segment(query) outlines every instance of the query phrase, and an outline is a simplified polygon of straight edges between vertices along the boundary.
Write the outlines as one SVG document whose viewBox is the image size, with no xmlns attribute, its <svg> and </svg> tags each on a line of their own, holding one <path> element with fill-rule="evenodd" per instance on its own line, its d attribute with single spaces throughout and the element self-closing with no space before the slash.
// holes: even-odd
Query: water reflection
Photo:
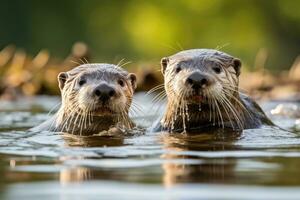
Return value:
<svg viewBox="0 0 300 200">
<path fill-rule="evenodd" d="M 83 136 L 83 137 L 78 136 L 69 134 L 64 134 L 63 137 L 65 144 L 66 147 L 105 147 L 103 148 L 107 147 L 122 146 L 124 143 L 124 137 L 120 136 L 96 136 L 88 137 Z"/>
<path fill-rule="evenodd" d="M 183 134 L 173 134 L 161 133 L 149 136 L 157 139 L 156 143 L 160 143 L 159 151 L 150 156 L 144 156 L 139 154 L 142 143 L 133 149 L 129 151 L 129 154 L 123 156 L 119 153 L 102 155 L 97 147 L 107 148 L 108 152 L 113 153 L 113 149 L 121 151 L 122 146 L 129 141 L 125 138 L 103 137 L 67 137 L 66 144 L 70 146 L 76 146 L 81 145 L 89 147 L 100 153 L 101 158 L 95 157 L 66 158 L 62 159 L 65 165 L 74 166 L 60 171 L 60 181 L 64 184 L 74 182 L 89 180 L 121 180 L 143 182 L 162 183 L 168 187 L 178 184 L 185 183 L 220 183 L 231 182 L 235 179 L 234 172 L 234 168 L 236 165 L 236 160 L 231 158 L 226 157 L 208 158 L 196 152 L 202 152 L 227 151 L 236 149 L 234 142 L 240 138 L 241 132 L 220 132 L 211 130 L 205 133 L 189 135 Z M 149 149 L 150 152 L 154 150 Z"/>
<path fill-rule="evenodd" d="M 234 179 L 234 173 L 233 173 L 236 163 L 234 159 L 226 158 L 215 158 L 207 159 L 187 152 L 202 151 L 214 151 L 231 150 L 235 148 L 233 144 L 240 136 L 242 132 L 223 131 L 209 130 L 199 134 L 188 135 L 186 134 L 164 134 L 161 138 L 164 145 L 163 147 L 167 152 L 161 156 L 167 160 L 173 159 L 184 160 L 180 163 L 173 163 L 167 162 L 162 166 L 164 171 L 163 182 L 165 186 L 170 187 L 182 183 L 225 183 L 230 179 Z M 187 164 L 183 161 L 189 159 L 198 160 L 200 164 Z"/>
<path fill-rule="evenodd" d="M 5 177 L 5 171 L 4 166 L 5 166 L 1 158 L 0 159 L 0 177 L 1 177 L 3 178 L 0 178 L 0 199 L 2 199 L 5 189 L 5 181 L 6 181 L 3 177 Z"/>
<path fill-rule="evenodd" d="M 124 145 L 124 137 L 108 136 L 79 136 L 68 134 L 64 134 L 65 147 L 89 147 L 94 148 L 98 147 L 103 148 L 116 147 Z M 69 183 L 76 182 L 81 182 L 81 181 L 97 179 L 104 178 L 101 174 L 106 174 L 107 177 L 111 178 L 111 174 L 108 173 L 101 173 L 101 170 L 94 170 L 90 168 L 77 166 L 76 165 L 80 164 L 85 163 L 85 159 L 87 161 L 93 159 L 90 157 L 86 158 L 82 157 L 77 159 L 75 167 L 70 166 L 70 167 L 62 169 L 59 174 L 59 179 L 60 183 L 64 185 Z M 60 160 L 67 162 L 70 158 L 68 157 L 61 157 Z M 75 160 L 72 156 L 71 159 Z M 79 159 L 82 162 L 78 162 Z M 97 158 L 92 158 L 95 159 Z"/>
<path fill-rule="evenodd" d="M 59 176 L 59 180 L 62 185 L 65 185 L 69 183 L 76 182 L 80 182 L 86 180 L 91 180 L 93 177 L 92 170 L 91 170 L 87 168 L 81 167 L 76 167 L 78 168 L 70 169 L 64 169 L 60 172 Z"/>
</svg>

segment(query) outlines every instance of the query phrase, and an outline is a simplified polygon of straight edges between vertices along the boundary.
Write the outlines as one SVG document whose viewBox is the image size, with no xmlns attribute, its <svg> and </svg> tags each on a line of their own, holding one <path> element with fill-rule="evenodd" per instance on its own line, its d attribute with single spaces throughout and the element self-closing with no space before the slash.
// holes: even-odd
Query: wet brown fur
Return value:
<svg viewBox="0 0 300 200">
<path fill-rule="evenodd" d="M 255 102 L 245 95 L 239 93 L 239 79 L 241 64 L 240 60 L 230 55 L 223 52 L 211 49 L 193 49 L 180 52 L 172 56 L 166 57 L 161 60 L 162 72 L 164 76 L 164 85 L 167 98 L 167 108 L 159 125 L 157 130 L 167 130 L 171 132 L 198 130 L 205 127 L 219 127 L 223 128 L 228 127 L 238 130 L 249 128 L 257 128 L 265 122 L 269 121 L 263 112 Z M 203 100 L 199 102 L 192 100 L 193 96 L 190 88 L 184 82 L 188 76 L 196 71 L 206 75 L 211 83 L 202 91 Z M 221 69 L 221 73 L 217 74 L 213 71 L 216 67 Z"/>
<path fill-rule="evenodd" d="M 67 72 L 63 72 L 58 75 L 58 80 L 62 98 L 62 105 L 56 114 L 49 120 L 37 127 L 33 128 L 34 131 L 46 130 L 58 132 L 65 132 L 77 135 L 92 135 L 108 129 L 113 126 L 117 125 L 123 128 L 132 128 L 133 124 L 128 115 L 129 109 L 132 103 L 133 94 L 136 87 L 136 79 L 135 75 L 129 73 L 120 67 L 110 64 L 83 64 Z M 113 86 L 116 90 L 116 94 L 110 101 L 106 108 L 98 108 L 97 102 L 88 94 L 101 82 L 105 82 Z M 85 77 L 89 81 L 85 89 L 79 88 L 78 83 L 81 77 Z M 118 85 L 118 82 L 121 78 L 124 82 L 124 86 Z M 80 96 L 81 92 L 83 97 Z"/>
</svg>

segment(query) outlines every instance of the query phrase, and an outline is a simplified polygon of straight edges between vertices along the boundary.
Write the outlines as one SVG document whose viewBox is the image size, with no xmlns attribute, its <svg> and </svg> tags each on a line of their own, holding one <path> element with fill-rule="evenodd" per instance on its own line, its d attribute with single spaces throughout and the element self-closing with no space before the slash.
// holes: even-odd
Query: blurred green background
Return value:
<svg viewBox="0 0 300 200">
<path fill-rule="evenodd" d="M 262 48 L 267 52 L 268 56 L 266 67 L 274 71 L 281 69 L 288 69 L 300 52 L 300 1 L 296 0 L 178 0 L 151 1 L 131 0 L 43 0 L 1 0 L 0 25 L 0 50 L 9 44 L 14 44 L 19 48 L 23 48 L 30 54 L 34 55 L 44 48 L 48 49 L 52 56 L 63 58 L 69 54 L 71 46 L 77 41 L 82 41 L 88 44 L 91 50 L 93 62 L 116 62 L 123 58 L 136 62 L 148 61 L 158 63 L 161 57 L 174 53 L 182 49 L 199 48 L 220 48 L 225 51 L 241 58 L 248 67 L 254 65 L 256 53 Z"/>
</svg>

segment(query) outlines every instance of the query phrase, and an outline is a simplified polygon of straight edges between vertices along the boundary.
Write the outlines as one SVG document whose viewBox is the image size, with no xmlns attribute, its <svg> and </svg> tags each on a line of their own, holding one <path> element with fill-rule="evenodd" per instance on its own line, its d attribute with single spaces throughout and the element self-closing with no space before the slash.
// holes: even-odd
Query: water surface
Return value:
<svg viewBox="0 0 300 200">
<path fill-rule="evenodd" d="M 115 199 L 300 199 L 300 135 L 297 131 L 297 115 L 284 112 L 275 112 L 279 103 L 286 106 L 287 102 L 263 102 L 263 107 L 276 123 L 285 128 L 293 131 L 285 131 L 278 128 L 265 127 L 261 129 L 247 130 L 241 133 L 226 131 L 213 132 L 209 131 L 193 135 L 179 134 L 153 133 L 135 131 L 136 134 L 123 136 L 106 136 L 80 137 L 63 134 L 47 132 L 34 133 L 26 132 L 27 129 L 42 122 L 50 117 L 49 110 L 58 108 L 59 99 L 54 97 L 38 97 L 31 99 L 27 98 L 14 102 L 0 102 L 0 131 L 0 188 L 2 197 L 6 199 L 81 199 L 85 198 L 98 199 L 104 198 Z M 131 115 L 137 123 L 144 126 L 148 126 L 158 118 L 164 107 L 163 103 L 159 103 L 153 106 L 150 98 L 141 93 L 135 96 L 135 101 L 141 106 L 144 113 L 136 113 Z M 297 102 L 288 102 L 294 105 L 299 106 Z"/>
</svg>

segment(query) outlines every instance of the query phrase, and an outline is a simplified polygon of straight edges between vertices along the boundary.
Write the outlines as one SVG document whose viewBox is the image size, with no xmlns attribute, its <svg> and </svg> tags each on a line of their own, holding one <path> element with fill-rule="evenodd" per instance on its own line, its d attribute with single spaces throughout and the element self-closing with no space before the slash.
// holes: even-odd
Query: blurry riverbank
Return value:
<svg viewBox="0 0 300 200">
<path fill-rule="evenodd" d="M 83 63 L 96 62 L 106 62 L 104 61 L 97 61 L 92 59 L 90 51 L 87 45 L 81 42 L 77 42 L 72 47 L 68 56 L 64 59 L 53 57 L 48 50 L 42 50 L 35 55 L 29 55 L 23 50 L 19 49 L 13 45 L 8 45 L 0 51 L 0 92 L 1 98 L 8 99 L 15 99 L 19 96 L 31 96 L 44 94 L 51 95 L 59 95 L 59 90 L 57 84 L 57 74 L 62 71 L 67 71 Z M 260 49 L 255 57 L 254 63 L 254 67 L 243 66 L 240 81 L 240 85 L 241 91 L 245 92 L 256 98 L 260 99 L 299 98 L 298 94 L 300 91 L 300 55 L 296 58 L 292 66 L 287 70 L 279 72 L 272 72 L 266 69 L 265 63 L 268 57 L 266 49 Z M 163 82 L 163 78 L 160 72 L 160 65 L 159 60 L 154 63 L 140 62 L 132 62 L 124 59 L 113 63 L 119 65 L 138 75 L 138 91 L 147 91 Z M 251 71 L 247 69 L 253 69 Z"/>
</svg>

